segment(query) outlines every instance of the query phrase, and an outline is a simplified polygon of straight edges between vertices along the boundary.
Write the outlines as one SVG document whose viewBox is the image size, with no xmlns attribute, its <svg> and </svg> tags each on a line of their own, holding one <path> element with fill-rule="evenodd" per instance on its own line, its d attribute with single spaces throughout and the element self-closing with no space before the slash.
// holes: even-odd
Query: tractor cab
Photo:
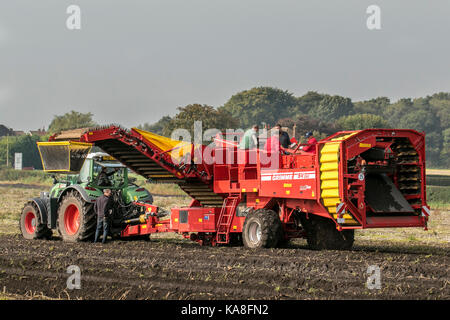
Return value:
<svg viewBox="0 0 450 320">
<path fill-rule="evenodd" d="M 80 171 L 79 180 L 82 183 L 88 183 L 91 187 L 103 189 L 106 188 L 116 189 L 120 189 L 128 185 L 128 169 L 123 165 L 112 157 L 105 153 L 92 153 L 88 155 L 84 164 Z"/>
</svg>

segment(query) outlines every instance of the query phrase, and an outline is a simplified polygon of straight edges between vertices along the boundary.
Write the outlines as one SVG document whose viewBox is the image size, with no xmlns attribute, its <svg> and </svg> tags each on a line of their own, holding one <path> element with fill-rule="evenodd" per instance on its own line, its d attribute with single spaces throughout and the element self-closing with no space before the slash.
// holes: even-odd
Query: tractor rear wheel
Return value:
<svg viewBox="0 0 450 320">
<path fill-rule="evenodd" d="M 58 231 L 63 240 L 71 242 L 82 241 L 93 239 L 95 233 L 97 221 L 95 212 L 94 211 L 94 206 L 92 203 L 88 203 L 82 198 L 78 192 L 73 191 L 67 193 L 63 198 L 58 209 Z"/>
<path fill-rule="evenodd" d="M 312 215 L 310 215 L 310 219 L 302 221 L 307 233 L 307 242 L 310 248 L 316 250 L 326 249 L 333 250 L 347 250 L 351 249 L 354 241 L 354 230 L 348 230 L 338 231 L 334 222 L 330 219 Z"/>
<path fill-rule="evenodd" d="M 24 238 L 27 239 L 49 239 L 52 235 L 52 231 L 48 228 L 46 224 L 42 223 L 38 207 L 32 202 L 28 202 L 23 208 L 19 222 L 19 227 Z"/>
<path fill-rule="evenodd" d="M 282 227 L 280 219 L 278 215 L 275 211 L 267 209 L 259 209 L 249 213 L 246 218 L 244 223 L 242 235 L 242 239 L 245 247 L 252 248 L 273 248 L 277 246 L 282 234 Z"/>
</svg>

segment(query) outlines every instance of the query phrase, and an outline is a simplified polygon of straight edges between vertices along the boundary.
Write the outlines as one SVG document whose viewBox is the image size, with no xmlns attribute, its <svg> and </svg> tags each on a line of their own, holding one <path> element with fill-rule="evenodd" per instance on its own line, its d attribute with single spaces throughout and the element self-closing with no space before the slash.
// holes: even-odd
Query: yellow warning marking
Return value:
<svg viewBox="0 0 450 320">
<path fill-rule="evenodd" d="M 198 222 L 202 222 L 202 219 L 200 218 L 199 217 Z"/>
<path fill-rule="evenodd" d="M 177 222 L 178 222 L 178 218 L 175 218 L 174 221 Z"/>
<path fill-rule="evenodd" d="M 322 199 L 324 205 L 329 213 L 336 219 L 336 205 L 341 202 L 340 196 L 339 175 L 339 152 L 342 141 L 356 134 L 357 132 L 352 133 L 335 138 L 330 141 L 325 143 L 320 152 L 320 196 Z M 345 216 L 345 224 L 358 224 L 351 215 L 347 214 Z M 359 146 L 370 148 L 370 144 L 359 143 Z M 314 198 L 314 191 L 312 195 Z"/>
<path fill-rule="evenodd" d="M 253 188 L 253 192 L 257 192 L 257 188 Z"/>
<path fill-rule="evenodd" d="M 242 192 L 246 192 L 246 189 L 244 188 L 243 187 Z"/>
<path fill-rule="evenodd" d="M 142 230 L 143 229 L 146 229 L 147 227 L 147 225 L 141 225 Z"/>
<path fill-rule="evenodd" d="M 288 183 L 285 183 L 284 186 L 285 188 L 292 187 L 292 184 Z"/>
<path fill-rule="evenodd" d="M 314 191 L 312 191 L 312 197 L 316 196 L 315 195 Z"/>
<path fill-rule="evenodd" d="M 290 194 L 290 190 L 286 190 L 286 194 L 289 195 Z"/>
<path fill-rule="evenodd" d="M 236 230 L 237 228 L 237 226 L 233 226 L 233 230 Z"/>
<path fill-rule="evenodd" d="M 258 199 L 256 199 L 255 202 L 258 203 L 261 201 Z"/>
</svg>

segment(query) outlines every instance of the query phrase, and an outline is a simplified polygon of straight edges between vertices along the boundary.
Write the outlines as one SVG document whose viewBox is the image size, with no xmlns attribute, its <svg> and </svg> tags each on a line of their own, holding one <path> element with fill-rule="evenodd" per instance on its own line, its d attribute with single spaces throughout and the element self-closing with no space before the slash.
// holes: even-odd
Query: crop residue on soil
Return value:
<svg viewBox="0 0 450 320">
<path fill-rule="evenodd" d="M 293 299 L 444 299 L 450 298 L 448 248 L 431 247 L 419 250 L 371 244 L 360 244 L 352 251 L 311 251 L 301 244 L 295 244 L 285 249 L 248 250 L 242 247 L 201 247 L 194 243 L 176 239 L 158 239 L 150 241 L 114 241 L 105 245 L 88 243 L 66 243 L 59 240 L 24 240 L 18 235 L 0 235 L 0 289 L 6 293 L 23 295 L 30 293 L 52 298 L 71 299 Z M 68 276 L 67 267 L 71 265 L 78 265 L 81 270 L 81 289 L 67 290 L 66 283 Z M 381 290 L 366 288 L 368 265 L 378 265 L 381 270 Z"/>
</svg>

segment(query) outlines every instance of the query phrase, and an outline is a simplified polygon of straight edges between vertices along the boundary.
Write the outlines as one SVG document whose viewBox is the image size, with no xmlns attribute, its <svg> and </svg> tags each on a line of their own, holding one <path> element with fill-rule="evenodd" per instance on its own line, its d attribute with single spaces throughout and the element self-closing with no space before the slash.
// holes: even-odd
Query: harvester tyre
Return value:
<svg viewBox="0 0 450 320">
<path fill-rule="evenodd" d="M 335 223 L 331 219 L 314 216 L 305 223 L 305 227 L 307 234 L 307 242 L 310 248 L 314 250 L 320 250 L 324 249 L 333 250 L 347 250 L 351 249 L 354 241 L 354 230 L 349 230 L 337 231 Z"/>
<path fill-rule="evenodd" d="M 275 248 L 278 244 L 282 234 L 282 225 L 279 216 L 275 211 L 267 209 L 258 209 L 248 214 L 244 223 L 242 235 L 244 246 L 248 248 Z"/>
<path fill-rule="evenodd" d="M 48 228 L 46 224 L 42 223 L 38 207 L 32 202 L 28 202 L 23 208 L 19 222 L 19 227 L 24 238 L 29 240 L 34 239 L 50 239 L 52 236 L 52 230 Z"/>
<path fill-rule="evenodd" d="M 73 191 L 67 193 L 62 199 L 58 209 L 58 232 L 64 241 L 73 242 L 91 240 L 95 234 L 97 219 L 93 203 L 88 203 L 82 198 L 78 192 Z"/>
</svg>

